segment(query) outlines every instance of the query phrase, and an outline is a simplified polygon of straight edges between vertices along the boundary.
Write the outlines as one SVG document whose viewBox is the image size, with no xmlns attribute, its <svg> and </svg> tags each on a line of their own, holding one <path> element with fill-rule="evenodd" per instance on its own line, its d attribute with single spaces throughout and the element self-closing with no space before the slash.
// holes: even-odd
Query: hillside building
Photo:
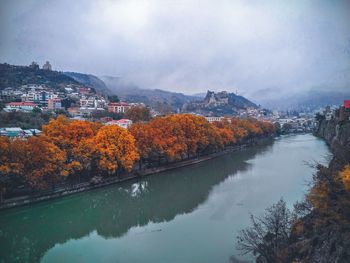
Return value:
<svg viewBox="0 0 350 263">
<path fill-rule="evenodd" d="M 133 106 L 128 103 L 124 102 L 120 102 L 116 103 L 109 103 L 108 106 L 108 110 L 109 112 L 120 113 L 124 113 L 128 111 L 128 110 Z"/>
<path fill-rule="evenodd" d="M 12 102 L 5 105 L 7 106 L 3 109 L 6 111 L 21 111 L 25 112 L 32 111 L 37 105 L 35 103 L 31 102 Z"/>
<path fill-rule="evenodd" d="M 125 119 L 122 119 L 118 120 L 113 120 L 106 123 L 106 125 L 117 125 L 121 127 L 126 129 L 131 126 L 133 122 L 131 121 L 133 120 Z"/>
<path fill-rule="evenodd" d="M 52 98 L 54 99 L 48 99 L 48 108 L 49 110 L 53 110 L 62 109 L 62 104 L 61 99 L 57 98 Z"/>
<path fill-rule="evenodd" d="M 50 63 L 48 62 L 50 61 L 46 61 L 42 68 L 42 69 L 47 70 L 52 70 L 52 67 Z"/>
</svg>

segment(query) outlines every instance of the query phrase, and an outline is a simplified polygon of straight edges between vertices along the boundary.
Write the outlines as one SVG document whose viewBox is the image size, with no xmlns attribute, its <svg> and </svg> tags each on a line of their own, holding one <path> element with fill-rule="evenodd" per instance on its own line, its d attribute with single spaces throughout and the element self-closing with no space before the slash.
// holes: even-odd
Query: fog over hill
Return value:
<svg viewBox="0 0 350 263">
<path fill-rule="evenodd" d="M 182 109 L 185 103 L 188 107 L 190 102 L 203 100 L 207 94 L 203 88 L 203 93 L 199 93 L 192 95 L 158 89 L 140 87 L 131 81 L 126 80 L 122 77 L 104 76 L 99 77 L 94 75 L 75 72 L 61 72 L 57 71 L 37 70 L 27 66 L 15 66 L 7 64 L 0 64 L 0 89 L 8 87 L 17 87 L 24 84 L 45 84 L 51 87 L 62 87 L 67 84 L 79 84 L 94 88 L 97 92 L 105 95 L 116 94 L 123 100 L 130 102 L 142 102 L 153 107 L 165 106 L 175 110 Z M 250 96 L 246 97 L 239 94 L 229 93 L 237 99 L 233 104 L 240 109 L 242 101 L 247 106 L 251 107 L 250 100 L 256 104 L 271 109 L 279 109 L 283 110 L 294 109 L 298 110 L 307 109 L 315 109 L 329 105 L 337 105 L 342 104 L 344 99 L 350 98 L 350 89 L 336 89 L 330 90 L 324 87 L 320 87 L 292 94 L 284 95 L 272 89 L 265 89 L 259 90 Z"/>
<path fill-rule="evenodd" d="M 141 88 L 159 89 L 187 94 L 201 93 L 208 90 L 236 92 L 250 99 L 258 102 L 263 95 L 263 90 L 269 90 L 268 99 L 282 100 L 292 95 L 304 93 L 315 87 L 324 87 L 329 91 L 344 90 L 350 88 L 350 4 L 349 0 L 330 1 L 326 0 L 284 1 L 229 0 L 207 1 L 188 0 L 170 1 L 166 0 L 136 1 L 131 0 L 109 1 L 79 0 L 37 1 L 31 0 L 25 1 L 13 0 L 0 2 L 0 61 L 18 65 L 29 65 L 33 60 L 41 64 L 48 59 L 56 70 L 87 73 L 97 76 L 105 75 L 118 76 L 131 81 Z"/>
<path fill-rule="evenodd" d="M 130 102 L 142 102 L 148 105 L 155 107 L 162 105 L 166 105 L 170 106 L 174 110 L 181 109 L 184 103 L 199 99 L 199 96 L 194 96 L 186 95 L 181 93 L 168 91 L 157 89 L 149 89 L 141 88 L 131 82 L 124 80 L 123 78 L 110 76 L 103 76 L 99 78 L 106 84 L 108 88 L 112 93 L 116 94 L 123 100 Z"/>
<path fill-rule="evenodd" d="M 95 88 L 96 91 L 100 93 L 102 93 L 108 95 L 112 93 L 113 93 L 100 78 L 91 74 L 86 74 L 74 72 L 64 72 L 64 74 L 85 85 L 91 87 Z"/>
<path fill-rule="evenodd" d="M 317 88 L 291 95 L 279 96 L 281 97 L 273 96 L 269 97 L 264 95 L 264 91 L 262 91 L 259 102 L 263 106 L 271 109 L 288 110 L 292 109 L 295 110 L 312 110 L 329 105 L 341 105 L 345 99 L 350 99 L 350 86 L 349 89 L 330 90 L 326 89 Z"/>
</svg>

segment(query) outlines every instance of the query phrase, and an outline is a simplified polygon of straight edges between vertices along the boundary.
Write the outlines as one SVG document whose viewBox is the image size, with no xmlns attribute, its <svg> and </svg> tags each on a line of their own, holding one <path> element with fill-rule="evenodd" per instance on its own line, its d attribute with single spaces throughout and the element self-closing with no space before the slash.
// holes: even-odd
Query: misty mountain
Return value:
<svg viewBox="0 0 350 263">
<path fill-rule="evenodd" d="M 263 106 L 271 109 L 290 110 L 290 109 L 297 110 L 313 110 L 330 105 L 338 105 L 342 104 L 344 100 L 350 98 L 350 90 L 335 90 L 331 91 L 322 89 L 312 89 L 304 93 L 299 93 L 294 95 L 286 96 L 270 100 L 266 98 L 260 101 Z"/>
<path fill-rule="evenodd" d="M 91 74 L 86 74 L 74 72 L 64 72 L 64 74 L 72 78 L 78 82 L 89 87 L 91 87 L 93 88 L 99 93 L 110 95 L 112 92 L 111 92 L 103 81 L 97 77 Z"/>
<path fill-rule="evenodd" d="M 109 76 L 104 76 L 100 77 L 107 86 L 109 90 L 113 93 L 117 95 L 122 100 L 130 102 L 141 102 L 156 108 L 160 105 L 165 105 L 169 106 L 174 110 L 180 109 L 186 103 L 200 98 L 196 96 L 190 96 L 179 93 L 161 90 L 159 89 L 144 89 L 139 87 L 132 83 L 125 81 L 121 78 Z"/>
</svg>

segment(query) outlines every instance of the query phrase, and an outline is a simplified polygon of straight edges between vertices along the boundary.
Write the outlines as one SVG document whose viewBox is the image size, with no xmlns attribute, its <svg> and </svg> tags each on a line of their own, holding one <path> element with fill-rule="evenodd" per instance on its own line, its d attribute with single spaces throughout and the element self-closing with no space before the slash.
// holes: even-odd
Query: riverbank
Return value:
<svg viewBox="0 0 350 263">
<path fill-rule="evenodd" d="M 345 183 L 341 178 L 341 173 L 346 166 L 350 164 L 350 120 L 340 121 L 336 119 L 320 121 L 314 135 L 324 140 L 334 155 L 327 166 L 319 166 L 313 180 L 311 188 L 307 198 L 312 205 L 307 211 L 309 211 L 299 220 L 299 231 L 294 231 L 291 239 L 291 243 L 288 249 L 292 259 L 299 262 L 349 262 L 350 254 L 350 226 L 349 222 L 350 216 L 350 193 Z"/>
<path fill-rule="evenodd" d="M 125 174 L 122 178 L 116 177 L 107 178 L 100 182 L 92 185 L 91 182 L 86 182 L 70 186 L 62 187 L 53 191 L 46 191 L 43 193 L 39 193 L 14 198 L 4 199 L 0 206 L 0 210 L 2 210 L 31 204 L 43 201 L 49 200 L 74 194 L 92 190 L 103 187 L 109 186 L 115 184 L 122 183 L 127 181 L 140 179 L 144 177 L 179 168 L 196 164 L 207 161 L 226 154 L 240 150 L 244 148 L 260 144 L 273 139 L 273 137 L 266 138 L 263 138 L 238 146 L 229 147 L 225 150 L 196 158 L 181 161 L 157 167 L 145 169 L 138 171 Z"/>
</svg>

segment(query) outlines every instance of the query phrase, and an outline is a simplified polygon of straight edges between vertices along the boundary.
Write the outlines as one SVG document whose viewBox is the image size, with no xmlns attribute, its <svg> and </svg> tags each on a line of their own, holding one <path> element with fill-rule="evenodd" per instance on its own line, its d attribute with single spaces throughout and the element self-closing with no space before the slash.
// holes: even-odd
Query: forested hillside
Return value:
<svg viewBox="0 0 350 263">
<path fill-rule="evenodd" d="M 35 84 L 44 84 L 50 87 L 55 88 L 59 88 L 65 85 L 70 84 L 80 84 L 79 82 L 61 72 L 57 71 L 48 70 L 40 69 L 37 67 L 22 66 L 18 66 L 10 65 L 5 63 L 0 65 L 0 90 L 5 88 L 10 87 L 16 88 L 22 85 Z"/>
</svg>

